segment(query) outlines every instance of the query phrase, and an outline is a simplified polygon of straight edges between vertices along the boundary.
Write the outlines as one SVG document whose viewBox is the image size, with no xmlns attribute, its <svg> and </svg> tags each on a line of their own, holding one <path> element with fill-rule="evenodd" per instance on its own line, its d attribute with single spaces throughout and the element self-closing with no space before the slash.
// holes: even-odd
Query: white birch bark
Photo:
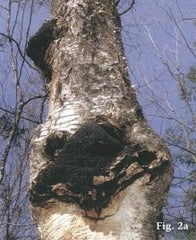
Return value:
<svg viewBox="0 0 196 240">
<path fill-rule="evenodd" d="M 145 121 L 133 89 L 129 81 L 120 36 L 120 23 L 113 0 L 52 0 L 52 18 L 56 20 L 52 27 L 52 34 L 50 42 L 45 43 L 45 47 L 40 50 L 39 45 L 48 30 L 43 28 L 32 39 L 29 44 L 28 54 L 48 78 L 48 85 L 50 93 L 50 103 L 48 116 L 46 122 L 42 125 L 33 140 L 33 146 L 31 154 L 31 207 L 34 220 L 40 233 L 41 240 L 87 239 L 92 240 L 98 239 L 109 240 L 154 240 L 163 239 L 162 234 L 156 231 L 156 221 L 161 221 L 161 211 L 165 202 L 172 175 L 171 158 L 168 150 L 161 139 L 155 134 Z M 47 176 L 41 173 L 53 162 L 55 167 L 51 174 L 59 171 L 58 158 L 62 162 L 64 147 L 57 146 L 56 150 L 51 150 L 57 141 L 72 142 L 72 136 L 84 125 L 92 124 L 96 124 L 102 128 L 106 125 L 112 126 L 115 130 L 119 130 L 120 134 L 110 136 L 123 144 L 123 150 L 119 151 L 107 165 L 105 169 L 106 174 L 95 175 L 90 183 L 95 187 L 88 189 L 89 198 L 93 205 L 82 205 L 86 196 L 82 191 L 80 193 L 72 191 L 64 176 L 64 180 L 54 180 L 49 175 L 50 183 L 47 183 Z M 108 187 L 110 183 L 115 188 L 107 200 L 107 204 L 97 202 L 98 187 L 102 185 Z M 74 169 L 70 168 L 69 172 L 75 175 Z M 101 193 L 105 202 L 104 194 L 105 189 Z M 96 204 L 101 205 L 98 212 Z M 132 149 L 131 153 L 127 153 L 127 149 Z M 130 159 L 128 165 L 125 159 Z M 66 200 L 68 195 L 71 200 Z"/>
</svg>

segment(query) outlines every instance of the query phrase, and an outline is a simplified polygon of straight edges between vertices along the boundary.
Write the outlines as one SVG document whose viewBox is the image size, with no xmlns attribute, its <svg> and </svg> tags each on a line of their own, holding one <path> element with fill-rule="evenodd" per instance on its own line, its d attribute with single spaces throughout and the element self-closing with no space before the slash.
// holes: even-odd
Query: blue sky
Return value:
<svg viewBox="0 0 196 240">
<path fill-rule="evenodd" d="M 132 83 L 135 87 L 138 99 L 143 108 L 146 117 L 151 126 L 163 137 L 165 136 L 165 130 L 169 127 L 179 127 L 184 135 L 185 141 L 190 135 L 188 128 L 196 129 L 196 127 L 191 119 L 191 113 L 187 108 L 186 104 L 181 98 L 179 94 L 179 84 L 177 76 L 181 78 L 188 72 L 190 66 L 196 64 L 194 53 L 196 54 L 192 43 L 196 41 L 196 27 L 192 22 L 196 15 L 196 0 L 137 0 L 133 9 L 122 17 L 122 36 L 125 52 L 128 62 L 128 66 Z M 14 83 L 9 60 L 8 51 L 6 48 L 0 51 L 0 81 L 3 82 L 0 93 L 0 99 L 6 89 L 14 89 Z M 31 26 L 30 36 L 32 36 L 40 27 L 44 21 L 50 18 L 49 13 L 49 8 L 44 5 L 35 8 Z M 6 30 L 7 13 L 0 8 L 0 33 Z M 35 71 L 31 70 L 25 65 L 23 75 L 24 83 L 28 77 L 34 78 L 38 77 Z M 6 102 L 13 106 L 15 105 L 15 96 L 12 91 L 7 91 L 4 97 Z M 180 164 L 175 174 L 184 175 L 187 173 L 187 168 L 183 168 Z M 191 108 L 196 113 L 196 106 L 195 102 L 191 102 Z M 14 34 L 15 39 L 19 39 L 19 33 L 17 29 Z M 7 1 L 0 0 L 0 5 L 6 6 Z M 17 22 L 17 27 L 21 28 L 21 23 Z M 175 77 L 172 76 L 167 69 L 171 70 Z M 16 13 L 16 9 L 13 8 L 13 17 Z M 171 148 L 173 153 L 178 150 Z M 195 138 L 195 132 L 190 136 Z"/>
</svg>

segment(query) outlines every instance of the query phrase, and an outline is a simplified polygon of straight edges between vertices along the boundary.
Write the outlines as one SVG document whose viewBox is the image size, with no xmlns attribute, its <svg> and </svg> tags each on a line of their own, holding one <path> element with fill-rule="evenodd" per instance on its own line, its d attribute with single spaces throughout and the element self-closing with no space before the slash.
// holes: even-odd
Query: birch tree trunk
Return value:
<svg viewBox="0 0 196 240">
<path fill-rule="evenodd" d="M 164 204 L 172 176 L 172 169 L 170 153 L 161 140 L 146 123 L 132 87 L 129 80 L 120 35 L 120 20 L 113 0 L 52 0 L 52 20 L 45 23 L 34 37 L 30 39 L 27 51 L 28 54 L 42 72 L 48 83 L 50 103 L 48 116 L 46 122 L 38 128 L 33 143 L 31 154 L 30 198 L 33 217 L 39 231 L 41 239 L 46 240 L 97 239 L 102 240 L 144 240 L 163 239 L 162 234 L 156 230 L 156 222 L 162 219 L 161 211 Z"/>
</svg>

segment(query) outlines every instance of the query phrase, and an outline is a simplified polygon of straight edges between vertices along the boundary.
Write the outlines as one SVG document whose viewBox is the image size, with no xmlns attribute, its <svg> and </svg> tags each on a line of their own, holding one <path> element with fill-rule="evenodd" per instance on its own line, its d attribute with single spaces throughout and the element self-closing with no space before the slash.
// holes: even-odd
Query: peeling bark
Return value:
<svg viewBox="0 0 196 240">
<path fill-rule="evenodd" d="M 44 24 L 35 36 L 30 40 L 27 53 L 48 79 L 48 86 L 50 93 L 50 103 L 48 116 L 46 122 L 40 126 L 37 134 L 32 141 L 33 145 L 31 156 L 30 198 L 33 217 L 43 240 L 72 239 L 101 239 L 144 240 L 163 239 L 160 233 L 156 232 L 156 221 L 161 220 L 161 210 L 165 202 L 172 175 L 172 169 L 170 153 L 162 141 L 146 123 L 132 87 L 128 78 L 127 67 L 120 38 L 120 22 L 113 0 L 60 0 L 52 0 L 52 20 Z"/>
</svg>

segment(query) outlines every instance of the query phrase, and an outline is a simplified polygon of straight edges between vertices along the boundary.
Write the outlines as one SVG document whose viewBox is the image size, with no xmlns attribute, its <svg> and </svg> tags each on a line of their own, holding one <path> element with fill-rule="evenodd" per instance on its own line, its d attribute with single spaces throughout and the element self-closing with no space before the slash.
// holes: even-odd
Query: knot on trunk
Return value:
<svg viewBox="0 0 196 240">
<path fill-rule="evenodd" d="M 34 179 L 30 192 L 30 200 L 34 206 L 40 206 L 46 201 L 52 198 L 56 198 L 60 201 L 79 204 L 81 208 L 88 212 L 90 210 L 94 210 L 98 218 L 102 209 L 107 206 L 112 197 L 123 189 L 137 179 L 142 178 L 142 184 L 150 184 L 160 173 L 161 169 L 165 169 L 169 162 L 164 156 L 159 156 L 157 152 L 145 148 L 133 143 L 131 146 L 123 138 L 123 131 L 107 123 L 104 124 L 90 123 L 83 126 L 71 137 L 66 133 L 54 133 L 48 136 L 43 146 L 44 150 L 50 161 L 48 166 L 39 173 L 36 179 Z"/>
</svg>

